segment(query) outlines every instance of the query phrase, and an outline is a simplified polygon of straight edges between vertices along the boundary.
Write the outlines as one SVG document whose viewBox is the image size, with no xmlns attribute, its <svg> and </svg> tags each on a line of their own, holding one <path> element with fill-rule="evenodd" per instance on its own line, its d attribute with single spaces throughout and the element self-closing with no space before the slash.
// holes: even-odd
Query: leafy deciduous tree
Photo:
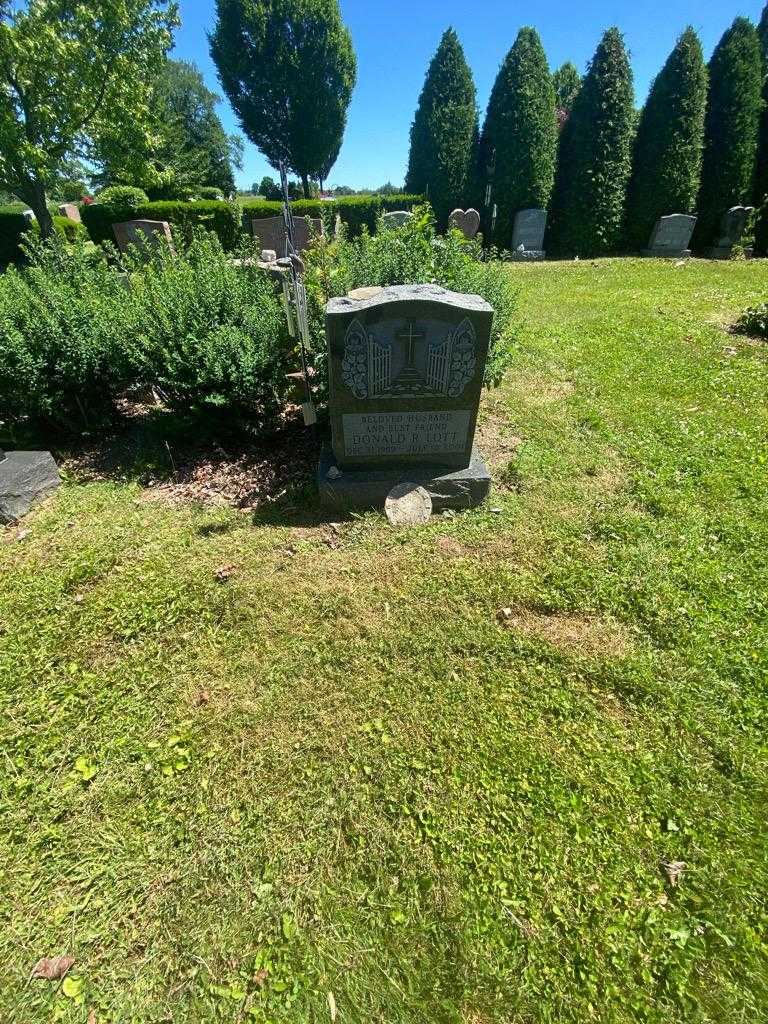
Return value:
<svg viewBox="0 0 768 1024">
<path fill-rule="evenodd" d="M 723 213 L 731 206 L 747 202 L 752 199 L 763 84 L 762 60 L 758 35 L 752 23 L 746 18 L 738 17 L 720 40 L 709 63 L 710 77 L 701 188 L 698 205 L 699 218 L 694 236 L 696 248 L 703 248 L 714 243 Z"/>
<path fill-rule="evenodd" d="M 480 167 L 491 161 L 494 167 L 490 201 L 497 206 L 497 217 L 492 242 L 506 248 L 511 244 L 514 216 L 520 209 L 548 207 L 554 183 L 557 142 L 557 129 L 555 115 L 555 89 L 538 33 L 533 28 L 522 28 L 502 64 L 492 89 L 480 144 Z"/>
<path fill-rule="evenodd" d="M 559 160 L 550 221 L 549 247 L 558 254 L 602 255 L 617 247 L 622 229 L 627 184 L 630 172 L 635 119 L 632 72 L 621 33 L 614 26 L 605 33 L 590 64 L 560 138 Z"/>
<path fill-rule="evenodd" d="M 217 0 L 217 23 L 209 42 L 223 87 L 249 139 L 262 151 L 276 169 L 282 160 L 301 177 L 306 197 L 310 195 L 310 177 L 326 177 L 338 155 L 346 122 L 346 113 L 356 79 L 356 62 L 350 34 L 342 22 L 337 0 Z"/>
<path fill-rule="evenodd" d="M 0 186 L 15 194 L 34 211 L 44 238 L 53 233 L 53 224 L 46 205 L 46 192 L 54 183 L 63 161 L 72 156 L 92 157 L 97 139 L 104 135 L 120 133 L 126 142 L 133 139 L 137 150 L 144 148 L 151 123 L 148 104 L 152 81 L 161 68 L 177 21 L 176 5 L 162 0 L 38 0 L 12 9 L 9 0 L 0 0 Z"/>
<path fill-rule="evenodd" d="M 626 219 L 626 240 L 631 248 L 647 247 L 655 221 L 661 216 L 674 213 L 693 213 L 700 187 L 707 89 L 707 72 L 699 39 L 695 31 L 689 27 L 682 34 L 664 66 L 654 81 L 640 119 L 634 147 L 633 168 L 628 191 Z"/>
<path fill-rule="evenodd" d="M 439 225 L 444 226 L 452 209 L 466 200 L 470 174 L 472 142 L 477 122 L 476 94 L 472 75 L 456 32 L 450 27 L 444 34 L 428 69 L 410 132 L 410 154 L 405 186 L 407 192 L 428 195 Z"/>
</svg>

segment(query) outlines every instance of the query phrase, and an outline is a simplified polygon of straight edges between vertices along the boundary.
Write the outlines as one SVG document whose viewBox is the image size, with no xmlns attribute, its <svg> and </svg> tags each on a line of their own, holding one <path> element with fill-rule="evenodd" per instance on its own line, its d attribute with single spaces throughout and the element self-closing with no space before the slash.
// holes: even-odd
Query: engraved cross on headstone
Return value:
<svg viewBox="0 0 768 1024">
<path fill-rule="evenodd" d="M 424 339 L 426 335 L 424 331 L 419 331 L 415 330 L 413 321 L 409 321 L 407 327 L 396 334 L 397 340 L 401 340 L 407 343 L 407 357 L 406 368 L 414 368 L 415 350 L 415 341 Z"/>
</svg>

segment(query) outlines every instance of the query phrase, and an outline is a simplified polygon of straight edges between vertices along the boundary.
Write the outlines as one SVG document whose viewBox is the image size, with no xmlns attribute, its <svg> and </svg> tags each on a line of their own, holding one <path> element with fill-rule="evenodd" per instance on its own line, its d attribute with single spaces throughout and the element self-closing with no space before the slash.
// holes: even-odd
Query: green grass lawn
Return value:
<svg viewBox="0 0 768 1024">
<path fill-rule="evenodd" d="M 529 1022 L 754 1022 L 768 1020 L 768 840 L 766 833 L 768 630 L 767 348 L 724 331 L 743 308 L 766 297 L 766 263 L 607 261 L 506 268 L 521 283 L 519 353 L 505 386 L 485 399 L 481 434 L 499 482 L 490 506 L 399 533 L 374 513 L 330 527 L 301 512 L 251 516 L 233 510 L 145 501 L 138 482 L 68 483 L 22 525 L 0 534 L 0 1018 L 15 1022 L 142 1022 L 304 1022 L 505 1024 Z M 37 958 L 63 953 L 78 959 L 65 986 L 26 979 Z M 665 875 L 664 862 L 686 862 L 676 887 Z"/>
</svg>

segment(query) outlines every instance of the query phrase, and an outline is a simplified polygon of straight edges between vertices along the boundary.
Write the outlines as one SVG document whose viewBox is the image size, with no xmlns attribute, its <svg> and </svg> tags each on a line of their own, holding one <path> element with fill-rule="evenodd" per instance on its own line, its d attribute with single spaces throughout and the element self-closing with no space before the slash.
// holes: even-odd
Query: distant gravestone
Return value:
<svg viewBox="0 0 768 1024">
<path fill-rule="evenodd" d="M 707 251 L 706 255 L 713 259 L 731 259 L 734 247 L 740 245 L 749 217 L 754 211 L 754 207 L 734 206 L 723 215 L 720 227 L 720 235 L 715 245 Z M 752 249 L 746 250 L 746 255 L 752 256 Z"/>
<path fill-rule="evenodd" d="M 547 210 L 539 209 L 519 210 L 515 216 L 513 230 L 511 259 L 521 261 L 538 261 L 545 259 L 545 253 L 543 249 L 547 218 Z"/>
<path fill-rule="evenodd" d="M 480 215 L 478 211 L 473 208 L 466 210 L 456 209 L 449 215 L 449 227 L 457 229 L 461 231 L 467 239 L 473 239 L 479 230 L 480 226 Z"/>
<path fill-rule="evenodd" d="M 58 212 L 60 216 L 66 217 L 77 222 L 81 222 L 81 218 L 79 209 L 77 205 L 72 203 L 66 203 L 58 206 Z"/>
<path fill-rule="evenodd" d="M 363 507 L 382 507 L 393 486 L 406 481 L 427 491 L 437 512 L 447 508 L 466 508 L 479 504 L 489 492 L 490 478 L 484 462 L 472 447 L 494 309 L 481 297 L 451 292 L 434 285 L 400 285 L 331 300 L 326 309 L 330 386 L 329 405 L 333 448 L 322 456 L 319 468 L 319 488 L 324 505 L 339 510 Z"/>
<path fill-rule="evenodd" d="M 34 212 L 30 209 L 25 209 L 27 210 L 22 211 L 22 216 L 24 217 L 28 224 L 32 224 L 36 219 Z"/>
<path fill-rule="evenodd" d="M 686 257 L 691 255 L 690 242 L 697 219 L 694 215 L 672 214 L 661 217 L 657 220 L 650 238 L 648 248 L 644 250 L 643 255 L 655 257 Z"/>
<path fill-rule="evenodd" d="M 286 239 L 285 224 L 282 216 L 278 217 L 252 219 L 251 224 L 252 235 L 258 240 L 262 249 L 273 250 L 281 257 L 286 254 Z M 323 233 L 323 221 L 319 218 L 308 218 L 294 217 L 294 239 L 297 250 L 301 252 L 311 247 L 313 235 L 318 236 Z"/>
<path fill-rule="evenodd" d="M 385 212 L 382 216 L 382 222 L 385 228 L 391 229 L 401 227 L 408 223 L 413 218 L 413 214 L 409 211 L 395 211 Z"/>
<path fill-rule="evenodd" d="M 25 515 L 33 505 L 55 490 L 60 484 L 59 472 L 55 461 L 50 452 L 38 451 L 19 451 L 5 452 L 0 448 L 0 523 L 11 523 Z"/>
<path fill-rule="evenodd" d="M 173 244 L 170 226 L 167 222 L 141 219 L 114 224 L 113 229 L 118 247 L 121 252 L 127 252 L 132 245 L 144 250 L 151 251 L 157 250 L 166 245 L 173 251 Z"/>
</svg>

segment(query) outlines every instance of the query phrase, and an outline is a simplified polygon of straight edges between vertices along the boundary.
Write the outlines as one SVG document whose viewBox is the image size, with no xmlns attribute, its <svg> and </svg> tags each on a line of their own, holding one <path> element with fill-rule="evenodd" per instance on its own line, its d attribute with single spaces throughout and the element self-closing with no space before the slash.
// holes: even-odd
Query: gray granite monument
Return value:
<svg viewBox="0 0 768 1024">
<path fill-rule="evenodd" d="M 754 211 L 754 207 L 734 206 L 723 215 L 720 227 L 720 235 L 714 246 L 707 250 L 706 255 L 712 259 L 730 259 L 733 253 L 733 249 L 740 244 L 750 216 Z M 745 250 L 746 257 L 751 257 L 753 249 L 749 248 Z"/>
<path fill-rule="evenodd" d="M 6 524 L 16 521 L 28 512 L 32 505 L 54 491 L 60 485 L 60 478 L 57 466 L 50 452 L 30 451 L 19 451 L 5 452 L 0 448 L 0 523 Z"/>
<path fill-rule="evenodd" d="M 466 239 L 473 239 L 479 231 L 481 220 L 479 212 L 473 208 L 471 208 L 465 211 L 461 209 L 456 209 L 449 215 L 449 227 L 460 230 Z"/>
<path fill-rule="evenodd" d="M 284 219 L 282 215 L 278 217 L 262 218 L 252 218 L 251 223 L 251 230 L 253 235 L 259 242 L 261 249 L 276 251 L 278 258 L 285 256 L 286 252 L 286 236 Z M 313 237 L 323 234 L 323 219 L 294 216 L 294 234 L 296 247 L 300 253 L 311 247 Z"/>
<path fill-rule="evenodd" d="M 687 257 L 691 255 L 690 242 L 697 220 L 697 216 L 678 214 L 671 214 L 659 218 L 656 222 L 650 238 L 648 248 L 642 251 L 644 256 L 664 258 Z"/>
<path fill-rule="evenodd" d="M 114 224 L 113 229 L 117 244 L 121 252 L 127 252 L 130 245 L 151 251 L 166 245 L 173 251 L 173 243 L 170 225 L 166 222 L 143 219 L 138 219 L 130 221 Z"/>
<path fill-rule="evenodd" d="M 390 229 L 402 227 L 413 218 L 413 214 L 409 211 L 395 211 L 385 212 L 382 216 L 382 222 L 384 227 Z"/>
<path fill-rule="evenodd" d="M 514 261 L 540 261 L 545 259 L 545 253 L 543 248 L 547 217 L 547 210 L 537 209 L 519 210 L 515 216 L 513 227 L 512 248 L 510 258 Z"/>
<path fill-rule="evenodd" d="M 451 292 L 434 285 L 406 285 L 366 290 L 363 296 L 332 299 L 326 307 L 332 447 L 322 455 L 317 475 L 321 499 L 326 507 L 338 510 L 382 506 L 394 486 L 406 482 L 423 487 L 431 497 L 435 511 L 479 505 L 490 489 L 490 476 L 483 459 L 472 449 L 494 309 L 482 297 Z"/>
</svg>

